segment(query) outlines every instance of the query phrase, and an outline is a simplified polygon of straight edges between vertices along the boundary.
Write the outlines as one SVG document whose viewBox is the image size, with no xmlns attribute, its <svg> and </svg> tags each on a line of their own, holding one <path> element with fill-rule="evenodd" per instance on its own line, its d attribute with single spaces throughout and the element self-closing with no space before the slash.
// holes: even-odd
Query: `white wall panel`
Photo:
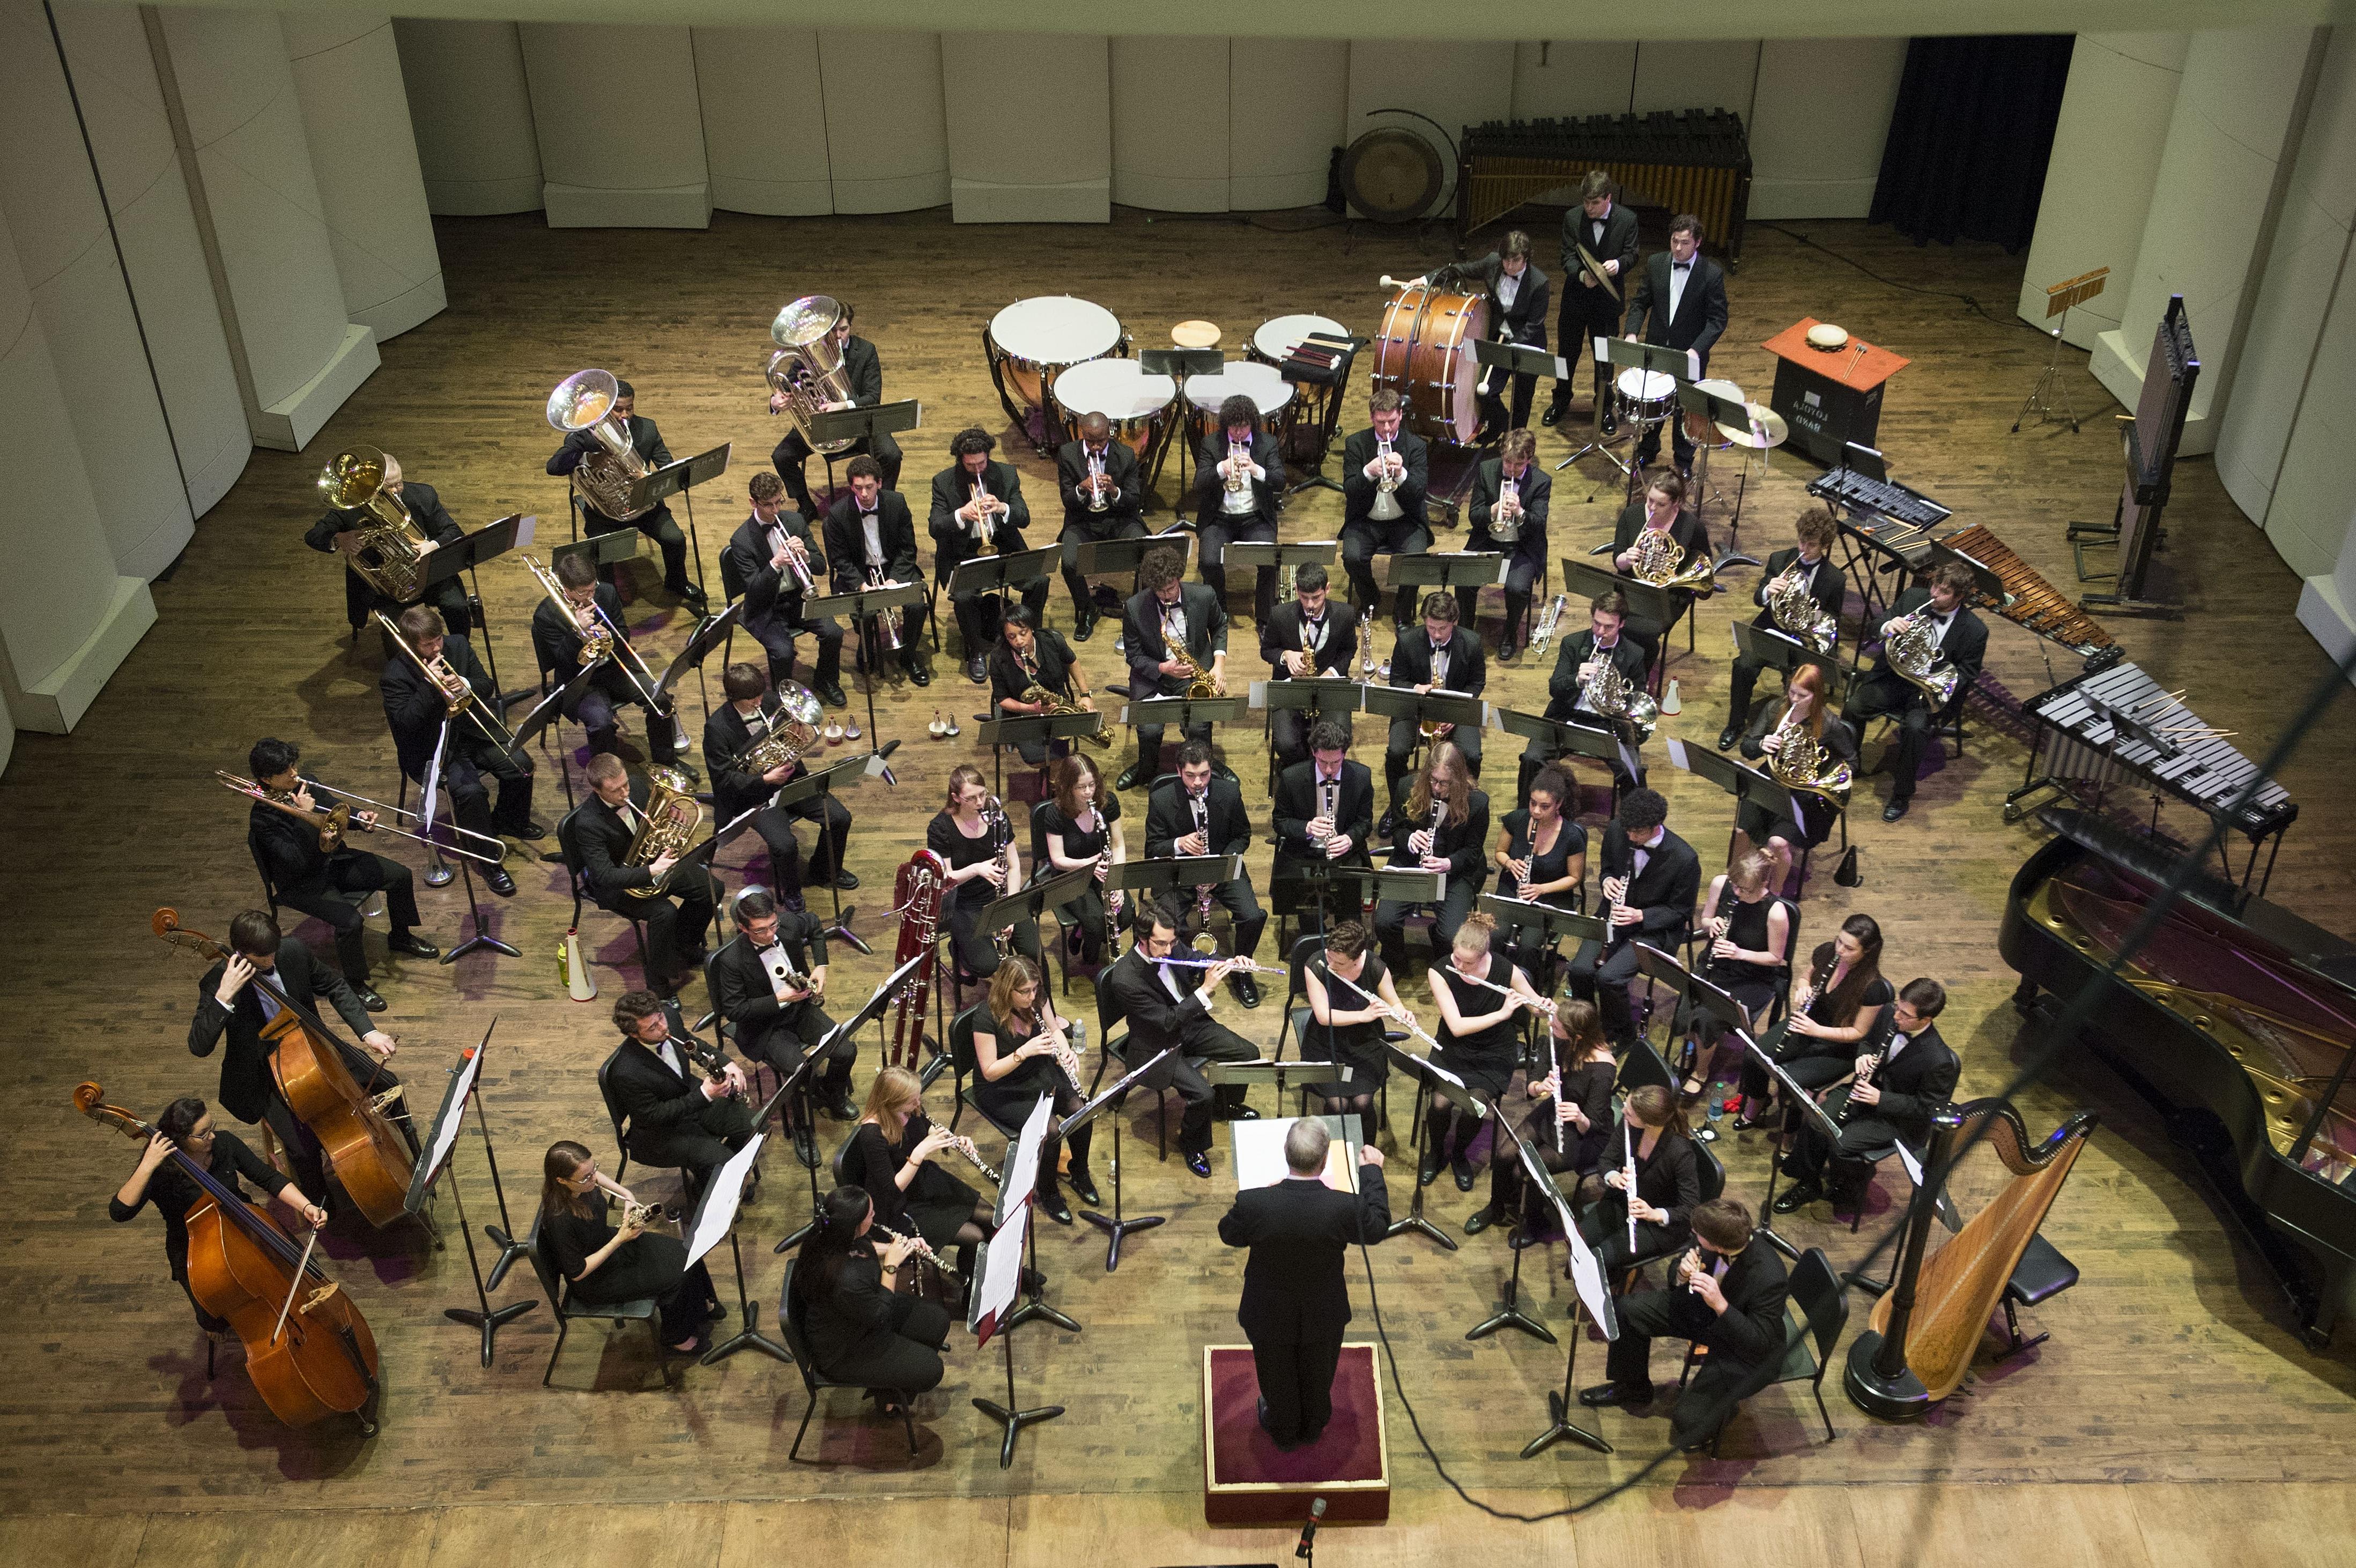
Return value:
<svg viewBox="0 0 2356 1568">
<path fill-rule="evenodd" d="M 1110 219 L 1111 125 L 1108 38 L 1095 36 L 960 32 L 942 37 L 943 79 L 954 216 L 958 222 L 1105 222 Z M 961 83 L 987 91 L 958 91 Z"/>
<path fill-rule="evenodd" d="M 1464 126 L 1511 116 L 1515 81 L 1515 45 L 1508 43 L 1437 41 L 1410 48 L 1394 40 L 1353 40 L 1351 47 L 1344 144 L 1379 124 L 1399 124 L 1429 138 L 1431 128 L 1419 121 L 1376 112 L 1394 108 L 1427 115 L 1445 128 L 1450 141 L 1459 138 Z M 1448 167 L 1436 210 L 1452 210 L 1454 171 Z M 1449 163 L 1445 142 L 1440 144 L 1443 166 Z"/>
<path fill-rule="evenodd" d="M 853 84 L 855 90 L 828 93 L 824 106 L 834 211 L 844 213 L 897 212 L 941 206 L 952 199 L 941 36 L 934 33 L 820 31 L 819 40 L 821 70 L 827 81 Z M 967 91 L 1003 107 L 1020 96 L 1008 93 L 1006 82 L 969 81 Z M 1017 79 L 1028 85 L 1038 80 L 1027 73 Z"/>
<path fill-rule="evenodd" d="M 1111 141 L 1111 199 L 1124 205 L 1162 211 L 1225 212 L 1231 208 L 1231 55 L 1249 52 L 1254 41 L 1221 37 L 1115 37 L 1109 43 Z"/>
<path fill-rule="evenodd" d="M 683 27 L 528 23 L 519 29 L 543 172 L 546 213 L 551 227 L 707 227 L 712 204 L 690 29 Z M 616 90 L 617 73 L 626 70 L 631 83 L 626 103 Z"/>
<path fill-rule="evenodd" d="M 1868 217 L 1909 47 L 1905 38 L 1767 40 L 1760 56 L 1752 111 L 1747 116 L 1753 163 L 1749 216 L 1761 219 Z"/>
<path fill-rule="evenodd" d="M 1315 204 L 1324 200 L 1333 148 L 1347 144 L 1348 43 L 1339 39 L 1236 39 L 1231 46 L 1229 102 L 1229 187 L 1232 208 L 1251 211 Z"/>
<path fill-rule="evenodd" d="M 1521 120 L 1629 112 L 1638 46 L 1630 42 L 1590 43 L 1572 40 L 1555 40 L 1544 45 L 1529 42 L 1516 44 L 1511 115 Z"/>
<path fill-rule="evenodd" d="M 517 23 L 400 17 L 393 26 L 429 208 L 436 215 L 474 216 L 540 210 L 543 203 L 543 177 Z"/>
<path fill-rule="evenodd" d="M 713 208 L 735 211 L 784 216 L 822 215 L 833 212 L 824 100 L 827 88 L 816 30 L 778 27 L 696 27 L 692 33 L 695 69 Z M 855 81 L 842 84 L 856 98 L 860 91 Z"/>
</svg>

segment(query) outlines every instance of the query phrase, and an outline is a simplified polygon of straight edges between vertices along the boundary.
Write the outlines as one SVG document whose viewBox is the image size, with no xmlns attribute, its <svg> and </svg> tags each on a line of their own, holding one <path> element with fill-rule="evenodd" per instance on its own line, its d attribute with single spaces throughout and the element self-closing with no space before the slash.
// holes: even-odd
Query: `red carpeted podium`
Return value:
<svg viewBox="0 0 2356 1568">
<path fill-rule="evenodd" d="M 1333 1392 L 1333 1417 L 1318 1443 L 1286 1453 L 1280 1450 L 1258 1423 L 1257 1371 L 1249 1345 L 1208 1346 L 1204 1351 L 1205 1507 L 1206 1521 L 1215 1524 L 1288 1524 L 1303 1519 L 1315 1497 L 1327 1499 L 1327 1522 L 1387 1520 L 1390 1503 L 1385 1420 L 1374 1345 L 1353 1343 L 1343 1348 Z"/>
</svg>

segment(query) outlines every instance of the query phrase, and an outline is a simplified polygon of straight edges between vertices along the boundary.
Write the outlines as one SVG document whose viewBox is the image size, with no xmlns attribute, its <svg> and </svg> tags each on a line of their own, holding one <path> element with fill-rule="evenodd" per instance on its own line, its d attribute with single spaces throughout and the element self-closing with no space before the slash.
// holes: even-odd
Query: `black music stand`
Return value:
<svg viewBox="0 0 2356 1568">
<path fill-rule="evenodd" d="M 656 682 L 653 695 L 676 713 L 675 690 L 687 670 L 695 671 L 707 711 L 711 709 L 708 688 L 703 681 L 702 666 L 712 652 L 730 641 L 742 618 L 745 602 L 740 597 L 719 612 L 706 616 L 692 633 L 685 645 Z"/>
<path fill-rule="evenodd" d="M 1126 572 L 1130 576 L 1130 586 L 1123 600 L 1140 591 L 1137 581 L 1144 555 L 1153 549 L 1176 548 L 1181 557 L 1181 574 L 1183 578 L 1199 545 L 1194 534 L 1181 522 L 1167 530 L 1133 538 L 1078 540 L 1076 544 L 1076 569 L 1084 578 Z M 1123 651 L 1126 635 L 1116 637 L 1115 652 Z"/>
<path fill-rule="evenodd" d="M 593 681 L 602 665 L 584 666 L 571 680 L 541 696 L 514 731 L 517 752 L 520 752 L 561 718 L 565 708 L 572 706 Z M 568 745 L 559 749 L 560 777 L 566 793 L 568 810 L 576 803 L 570 776 L 572 748 Z M 649 758 L 650 763 L 669 760 Z"/>
<path fill-rule="evenodd" d="M 1590 338 L 1594 364 L 1603 379 L 1593 401 L 1589 438 L 1556 467 L 1557 472 L 1570 468 L 1590 452 L 1602 454 L 1626 479 L 1632 467 L 1609 449 L 1630 437 L 1628 432 L 1616 432 L 1607 437 L 1602 424 L 1612 405 L 1616 380 L 1610 369 L 1612 337 L 1608 334 Z M 1612 292 L 1616 306 L 1621 300 L 1614 279 L 1590 267 L 1590 271 Z M 1578 247 L 1583 259 L 1591 261 L 1593 256 L 1582 247 Z M 1584 499 L 1591 504 L 1601 481 Z"/>
<path fill-rule="evenodd" d="M 1270 912 L 1280 916 L 1298 916 L 1314 909 L 1321 933 L 1331 924 L 1329 901 L 1337 889 L 1359 890 L 1345 906 L 1354 917 L 1365 907 L 1364 889 L 1381 886 L 1385 872 L 1363 861 L 1286 859 L 1281 874 L 1272 875 L 1269 891 Z M 1410 874 L 1438 879 L 1438 874 L 1417 871 Z"/>
<path fill-rule="evenodd" d="M 1094 867 L 1086 867 L 1042 880 L 991 901 L 976 916 L 976 931 L 999 932 L 1027 920 L 1035 923 L 1055 909 L 1068 905 L 1082 897 L 1094 879 Z"/>
<path fill-rule="evenodd" d="M 1603 349 L 1602 358 L 1612 367 L 1606 396 L 1616 387 L 1619 372 L 1632 368 L 1669 375 L 1676 385 L 1687 385 L 1699 379 L 1699 360 L 1691 351 L 1599 335 L 1593 342 Z M 1626 500 L 1634 499 L 1638 466 L 1623 463 L 1607 451 L 1605 454 L 1623 475 Z M 1558 465 L 1558 472 L 1568 467 L 1589 448 L 1585 447 Z M 1639 417 L 1637 425 L 1665 423 L 1665 420 L 1646 421 Z M 1599 399 L 1596 425 L 1600 432 L 1602 401 Z M 1601 485 L 1601 480 L 1585 499 L 1590 503 Z M 1673 400 L 1667 419 L 1678 418 Z M 1590 443 L 1591 448 L 1602 450 L 1600 443 Z"/>
<path fill-rule="evenodd" d="M 1243 855 L 1211 855 L 1194 857 L 1172 857 L 1119 862 L 1109 867 L 1106 891 L 1122 891 L 1143 900 L 1155 893 L 1173 892 L 1183 889 L 1190 896 L 1194 887 L 1237 880 L 1246 875 Z"/>
<path fill-rule="evenodd" d="M 1104 714 L 1094 709 L 1076 713 L 1016 715 L 983 720 L 977 727 L 977 741 L 992 748 L 993 792 L 1003 797 L 1002 747 L 1019 747 L 1023 742 L 1046 742 L 1105 731 Z"/>
<path fill-rule="evenodd" d="M 970 1326 L 980 1349 L 994 1336 L 1001 1338 L 1005 1355 L 1007 1395 L 1004 1404 L 977 1396 L 971 1404 L 1002 1425 L 1001 1469 L 1010 1468 L 1017 1438 L 1024 1427 L 1065 1413 L 1062 1404 L 1017 1409 L 1014 1384 L 1012 1330 L 1032 1308 L 1045 1310 L 1036 1297 L 1010 1311 L 1020 1285 L 1025 1245 L 1036 1258 L 1031 1201 L 1027 1193 L 1008 1221 L 998 1228 L 982 1249 L 981 1278 L 974 1283 L 970 1296 Z M 1065 1324 L 1075 1332 L 1079 1326 L 1066 1319 Z"/>
<path fill-rule="evenodd" d="M 1467 1340 L 1483 1339 L 1507 1326 L 1518 1328 L 1549 1344 L 1557 1343 L 1556 1337 L 1543 1324 L 1519 1308 L 1518 1302 L 1522 1255 L 1528 1248 L 1512 1245 L 1513 1260 L 1512 1270 L 1498 1310 L 1466 1333 Z M 1534 1147 L 1519 1129 L 1510 1126 L 1503 1115 L 1498 1116 L 1494 1137 L 1511 1137 L 1526 1179 L 1532 1170 L 1545 1173 L 1544 1162 Z M 1502 1151 L 1493 1150 L 1493 1160 L 1502 1157 Z"/>
<path fill-rule="evenodd" d="M 444 1096 L 426 1136 L 402 1206 L 407 1212 L 423 1217 L 436 1179 L 447 1173 L 477 1296 L 477 1308 L 445 1308 L 444 1317 L 479 1329 L 481 1365 L 487 1370 L 493 1364 L 495 1334 L 500 1326 L 530 1310 L 536 1304 L 528 1299 L 492 1308 L 487 1289 L 497 1287 L 512 1244 L 502 1232 L 494 1234 L 504 1253 L 487 1286 L 451 1159 L 463 1125 L 466 1103 L 478 1084 L 484 1053 L 498 1020 L 495 1017 L 477 1047 L 463 1052 L 458 1063 L 450 1069 Z M 487 1155 L 490 1149 L 487 1129 L 484 1134 Z"/>
<path fill-rule="evenodd" d="M 1151 1214 L 1125 1219 L 1122 1204 L 1121 1118 L 1116 1114 L 1108 1118 L 1113 1128 L 1114 1147 L 1111 1171 L 1114 1191 L 1111 1215 L 1083 1210 L 1081 1217 L 1108 1232 L 1106 1273 L 1116 1271 L 1126 1234 L 1162 1225 L 1167 1216 Z M 1131 1090 L 1139 1086 L 1145 1076 L 1180 1049 L 1171 1045 L 1129 1071 L 1110 1087 L 1092 1096 L 1076 1113 L 1062 1121 L 1061 1135 L 1067 1140 L 1072 1133 L 1121 1103 Z"/>
<path fill-rule="evenodd" d="M 864 453 L 873 454 L 873 437 L 879 433 L 894 433 L 918 428 L 921 419 L 920 404 L 914 399 L 818 412 L 809 419 L 808 439 L 813 449 L 848 440 L 864 443 Z M 829 494 L 836 489 L 835 464 L 840 453 L 820 453 L 827 467 Z"/>
<path fill-rule="evenodd" d="M 1834 1148 L 1837 1147 L 1841 1131 L 1810 1093 L 1794 1082 L 1763 1045 L 1745 1029 L 1737 1028 L 1730 1032 L 1782 1091 L 1781 1103 L 1786 1115 L 1795 1111 Z M 1782 1156 L 1771 1156 L 1769 1183 L 1759 1211 L 1759 1232 L 1788 1258 L 1798 1261 L 1801 1250 L 1780 1235 L 1772 1226 L 1773 1205 L 1781 1170 Z"/>
<path fill-rule="evenodd" d="M 1645 777 L 1633 723 L 1586 711 L 1575 720 L 1561 720 L 1513 709 L 1498 709 L 1495 713 L 1503 731 L 1536 741 L 1550 760 L 1568 755 L 1601 763 L 1611 772 L 1612 805 L 1616 811 L 1623 776 L 1636 786 Z"/>
<path fill-rule="evenodd" d="M 1266 1084 L 1274 1087 L 1280 1110 L 1290 1084 L 1301 1086 L 1344 1081 L 1350 1073 L 1346 1063 L 1304 1060 L 1289 1064 L 1277 1058 L 1247 1061 L 1205 1061 L 1198 1069 L 1205 1081 L 1214 1086 Z"/>
<path fill-rule="evenodd" d="M 1258 541 L 1237 541 L 1227 546 L 1226 560 L 1231 566 L 1292 570 L 1309 564 L 1332 565 L 1338 556 L 1339 539 L 1289 542 Z"/>
<path fill-rule="evenodd" d="M 1443 723 L 1477 731 L 1483 728 L 1488 706 L 1479 698 L 1440 688 L 1420 695 L 1411 688 L 1367 684 L 1363 688 L 1365 711 L 1394 721 L 1405 720 L 1419 725 Z"/>
<path fill-rule="evenodd" d="M 1828 713 L 1838 712 L 1848 682 L 1847 670 L 1834 653 L 1821 653 L 1776 629 L 1758 627 L 1749 621 L 1738 618 L 1730 624 L 1736 655 L 1788 677 L 1802 665 L 1814 665 L 1822 672 L 1826 684 L 1823 704 Z"/>
<path fill-rule="evenodd" d="M 1167 423 L 1153 455 L 1153 467 L 1144 481 L 1143 510 L 1151 510 L 1157 503 L 1154 491 L 1166 461 L 1169 447 L 1174 442 L 1181 448 L 1180 489 L 1181 502 L 1175 509 L 1182 510 L 1186 486 L 1186 472 L 1193 456 L 1189 415 L 1192 411 L 1185 399 L 1184 385 L 1190 376 L 1219 374 L 1226 365 L 1222 349 L 1215 347 L 1174 347 L 1144 349 L 1138 354 L 1138 365 L 1144 374 L 1170 376 L 1174 383 L 1180 407 Z"/>
<path fill-rule="evenodd" d="M 1122 705 L 1119 721 L 1133 728 L 1141 723 L 1157 723 L 1183 730 L 1189 727 L 1238 721 L 1247 719 L 1249 700 L 1247 695 L 1199 699 L 1181 696 L 1138 699 Z M 1159 759 L 1145 759 L 1157 763 Z"/>
<path fill-rule="evenodd" d="M 1500 930 L 1533 930 L 1540 933 L 1548 947 L 1564 940 L 1602 942 L 1609 931 L 1605 922 L 1600 917 L 1549 904 L 1484 892 L 1476 899 L 1476 909 L 1494 917 Z"/>
<path fill-rule="evenodd" d="M 501 689 L 487 620 L 488 601 L 480 594 L 477 567 L 530 541 L 538 522 L 536 516 L 512 514 L 499 518 L 452 544 L 439 547 L 425 557 L 422 587 L 429 588 L 463 571 L 468 576 L 472 600 L 485 615 L 483 652 L 494 689 Z"/>
<path fill-rule="evenodd" d="M 1741 804 L 1755 805 L 1767 813 L 1771 821 L 1786 818 L 1806 827 L 1812 811 L 1831 811 L 1829 806 L 1813 803 L 1804 804 L 1796 795 L 1768 773 L 1730 755 L 1721 754 L 1705 745 L 1673 740 L 1667 743 L 1671 763 L 1713 784 Z M 1730 826 L 1729 850 L 1730 858 L 1736 827 Z"/>
<path fill-rule="evenodd" d="M 473 856 L 457 853 L 458 869 L 466 892 L 475 933 L 454 944 L 441 955 L 440 964 L 448 967 L 466 954 L 484 948 L 511 957 L 521 957 L 519 948 L 487 933 L 483 911 L 472 875 Z M 438 783 L 455 716 L 445 716 L 428 771 Z M 433 832 L 432 800 L 422 797 L 419 816 L 430 843 Z M 425 879 L 429 885 L 445 885 L 449 879 L 445 864 L 442 882 L 434 884 L 430 869 Z M 424 793 L 429 796 L 434 791 L 429 786 Z M 453 806 L 453 827 L 456 827 Z"/>
<path fill-rule="evenodd" d="M 1489 1116 L 1491 1106 L 1450 1071 L 1407 1049 L 1401 1042 L 1386 1040 L 1384 1044 L 1419 1083 L 1414 1106 L 1415 1128 L 1410 1164 L 1413 1189 L 1408 1214 L 1394 1221 L 1385 1234 L 1387 1239 L 1409 1232 L 1423 1233 L 1450 1252 L 1457 1251 L 1460 1244 L 1425 1216 L 1420 1157 L 1427 1132 L 1427 1104 L 1434 1093 L 1481 1120 Z"/>
<path fill-rule="evenodd" d="M 880 636 L 870 623 L 873 616 L 897 607 L 912 607 L 923 601 L 925 591 L 922 583 L 912 582 L 888 587 L 862 587 L 804 602 L 804 618 L 813 620 L 841 614 L 849 616 L 861 640 L 862 657 L 866 666 L 865 696 L 871 738 L 875 732 L 874 688 L 882 677 Z"/>
<path fill-rule="evenodd" d="M 815 796 L 830 795 L 838 785 L 859 784 L 871 772 L 869 756 L 856 756 L 806 773 L 780 786 L 767 805 L 780 806 L 793 805 Z M 832 923 L 819 933 L 841 940 L 866 956 L 874 950 L 853 932 L 850 923 L 857 911 L 843 909 L 837 880 L 842 869 L 833 850 L 832 836 L 822 807 L 815 826 L 820 843 L 827 847 L 827 880 L 833 910 Z M 706 842 L 716 847 L 720 837 L 716 834 Z"/>
<path fill-rule="evenodd" d="M 680 1223 L 681 1235 L 688 1247 L 688 1264 L 692 1266 L 715 1249 L 723 1232 L 730 1247 L 739 1297 L 740 1329 L 724 1341 L 709 1349 L 700 1360 L 701 1365 L 713 1365 L 741 1350 L 754 1348 L 790 1366 L 794 1359 L 785 1347 L 762 1332 L 746 1288 L 740 1243 L 735 1233 L 736 1221 L 748 1180 L 758 1175 L 755 1165 L 766 1135 L 755 1131 L 743 1148 L 731 1155 L 705 1184 L 689 1217 Z"/>
<path fill-rule="evenodd" d="M 1616 591 L 1625 596 L 1632 616 L 1660 626 L 1665 644 L 1669 624 L 1680 610 L 1675 592 L 1618 572 L 1607 566 L 1599 568 L 1575 558 L 1560 558 L 1564 591 L 1591 599 Z M 1593 555 L 1610 555 L 1611 546 L 1608 540 L 1590 552 Z"/>
<path fill-rule="evenodd" d="M 815 1117 L 808 1098 L 809 1082 L 815 1077 L 815 1068 L 839 1040 L 848 1040 L 886 1010 L 895 994 L 907 985 L 929 955 L 920 952 L 892 972 L 851 1018 L 835 1026 L 783 1081 L 753 1118 L 755 1127 L 764 1125 L 790 1092 L 803 1095 L 801 1110 L 804 1126 L 815 1128 Z M 812 1220 L 778 1241 L 772 1252 L 780 1254 L 795 1247 L 814 1231 L 819 1197 L 816 1164 L 808 1168 Z"/>
<path fill-rule="evenodd" d="M 724 475 L 730 459 L 731 443 L 724 443 L 649 472 L 631 485 L 629 505 L 642 512 L 678 493 L 684 500 L 688 513 L 687 534 L 695 555 L 698 592 L 703 592 L 704 574 L 699 536 L 694 520 L 692 487 Z M 619 531 L 635 531 L 635 523 Z"/>
<path fill-rule="evenodd" d="M 585 556 L 603 579 L 605 569 L 635 556 L 640 538 L 634 527 L 626 525 L 605 533 L 578 537 L 578 513 L 575 517 L 575 539 L 568 543 L 552 547 L 550 553 L 552 572 L 560 559 L 570 554 Z"/>
<path fill-rule="evenodd" d="M 947 586 L 953 602 L 961 594 L 970 597 L 987 593 L 1006 594 L 1010 589 L 1048 581 L 1059 557 L 1059 547 L 1050 547 L 1008 554 L 996 554 L 969 558 L 952 570 Z"/>
<path fill-rule="evenodd" d="M 1520 1458 L 1533 1458 L 1559 1441 L 1570 1440 L 1606 1455 L 1614 1451 L 1610 1442 L 1573 1423 L 1577 1354 L 1584 1336 L 1579 1326 L 1580 1308 L 1584 1307 L 1608 1342 L 1619 1338 L 1615 1300 L 1593 1252 L 1585 1242 L 1558 1184 L 1540 1160 L 1525 1157 L 1525 1176 L 1556 1210 L 1571 1256 L 1567 1270 L 1573 1281 L 1575 1304 L 1565 1338 L 1568 1344 L 1564 1381 L 1560 1391 L 1548 1391 L 1549 1427 L 1520 1450 Z"/>
<path fill-rule="evenodd" d="M 1477 596 L 1479 588 L 1504 583 L 1507 560 L 1505 554 L 1494 551 L 1428 552 L 1414 555 L 1392 554 L 1387 558 L 1385 588 L 1395 590 L 1404 587 L 1430 585 L 1437 589 L 1472 588 Z"/>
<path fill-rule="evenodd" d="M 1552 379 L 1558 383 L 1568 382 L 1570 372 L 1566 359 L 1543 348 L 1504 341 L 1475 337 L 1471 343 L 1476 361 L 1483 368 L 1479 384 L 1485 389 L 1492 370 Z M 1511 381 L 1501 391 L 1486 395 L 1500 397 L 1511 410 Z M 1493 441 L 1505 433 L 1500 430 L 1489 438 Z"/>
<path fill-rule="evenodd" d="M 1344 719 L 1363 709 L 1365 688 L 1356 681 L 1339 676 L 1258 679 L 1248 684 L 1248 698 L 1252 707 L 1271 713 L 1286 709 L 1303 713 L 1303 731 L 1328 715 Z M 1276 777 L 1273 724 L 1269 725 L 1269 754 L 1271 794 Z"/>
</svg>

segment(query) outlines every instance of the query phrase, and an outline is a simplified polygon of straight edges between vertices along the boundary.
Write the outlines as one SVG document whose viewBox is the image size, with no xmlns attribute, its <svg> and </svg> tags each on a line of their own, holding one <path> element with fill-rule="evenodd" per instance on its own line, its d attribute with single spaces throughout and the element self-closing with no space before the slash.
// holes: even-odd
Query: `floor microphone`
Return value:
<svg viewBox="0 0 2356 1568">
<path fill-rule="evenodd" d="M 1305 1560 L 1313 1559 L 1313 1543 L 1319 1524 L 1326 1511 L 1326 1500 L 1319 1497 L 1313 1499 L 1310 1516 L 1303 1527 L 1295 1552 L 1296 1558 Z"/>
</svg>

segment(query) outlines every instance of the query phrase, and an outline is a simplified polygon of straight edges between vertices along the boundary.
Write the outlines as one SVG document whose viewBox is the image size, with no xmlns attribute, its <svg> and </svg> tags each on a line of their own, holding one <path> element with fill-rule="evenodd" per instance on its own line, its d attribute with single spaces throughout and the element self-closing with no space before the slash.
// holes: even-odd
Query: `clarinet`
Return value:
<svg viewBox="0 0 2356 1568">
<path fill-rule="evenodd" d="M 1885 1060 L 1895 1035 L 1894 1009 L 1887 1010 L 1876 1031 L 1878 1044 L 1867 1055 L 1865 1064 L 1853 1075 L 1852 1086 L 1868 1083 Z M 1838 1115 L 1834 1119 L 1837 1125 L 1846 1127 L 1858 1109 L 1853 1094 L 1844 1097 Z"/>
<path fill-rule="evenodd" d="M 1623 1115 L 1622 1126 L 1623 1141 L 1623 1177 L 1628 1243 L 1632 1256 L 1637 1246 L 1637 1219 L 1634 1210 L 1637 1194 L 1636 1146 L 1639 1134 Z"/>
</svg>

